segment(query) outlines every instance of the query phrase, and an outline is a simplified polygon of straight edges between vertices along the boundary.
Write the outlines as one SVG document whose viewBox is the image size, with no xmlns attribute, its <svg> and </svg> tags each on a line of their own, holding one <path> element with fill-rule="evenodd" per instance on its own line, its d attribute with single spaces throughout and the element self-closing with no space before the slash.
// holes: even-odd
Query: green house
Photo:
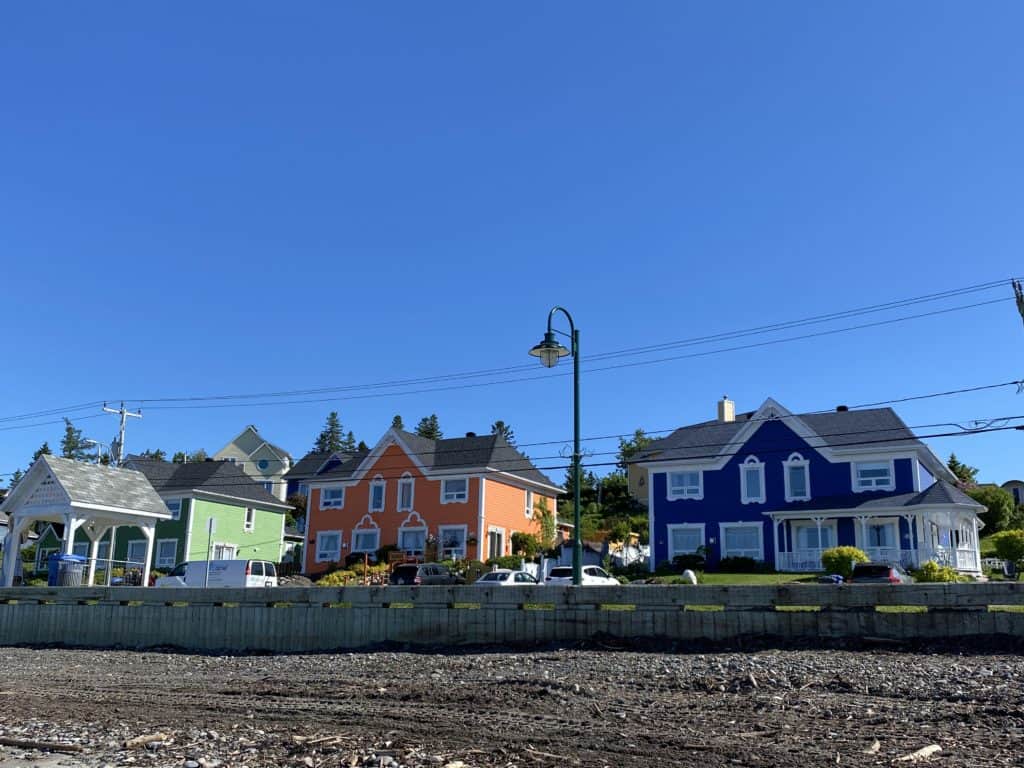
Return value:
<svg viewBox="0 0 1024 768">
<path fill-rule="evenodd" d="M 172 514 L 170 519 L 157 522 L 151 568 L 165 572 L 181 562 L 211 559 L 262 559 L 280 563 L 284 550 L 285 513 L 291 510 L 230 461 L 213 461 L 182 464 L 131 456 L 124 463 L 124 467 L 143 473 Z M 100 541 L 97 560 L 100 564 L 111 558 L 115 566 L 141 567 L 145 558 L 146 538 L 139 529 L 123 525 L 114 532 L 114 551 L 111 557 L 111 533 L 106 534 Z M 47 555 L 59 550 L 63 531 L 52 525 L 43 531 L 37 544 L 37 567 L 44 569 Z M 73 552 L 88 557 L 89 539 L 79 530 L 73 543 Z"/>
</svg>

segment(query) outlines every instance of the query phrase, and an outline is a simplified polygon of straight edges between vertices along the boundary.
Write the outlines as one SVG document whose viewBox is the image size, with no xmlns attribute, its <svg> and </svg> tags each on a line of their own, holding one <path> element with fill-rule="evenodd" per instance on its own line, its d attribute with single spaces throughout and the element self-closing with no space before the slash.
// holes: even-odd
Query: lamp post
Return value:
<svg viewBox="0 0 1024 768">
<path fill-rule="evenodd" d="M 556 306 L 549 312 L 547 330 L 542 341 L 532 348 L 529 354 L 538 358 L 542 365 L 549 368 L 554 367 L 560 358 L 570 355 L 573 357 L 573 395 L 574 445 L 572 459 L 572 471 L 574 490 L 573 586 L 580 586 L 582 582 L 582 556 L 580 492 L 580 413 L 579 390 L 579 333 L 569 312 L 560 306 Z M 552 319 L 556 312 L 561 312 L 569 322 L 570 334 L 553 330 Z M 571 351 L 560 344 L 555 337 L 556 332 L 571 339 Z"/>
</svg>

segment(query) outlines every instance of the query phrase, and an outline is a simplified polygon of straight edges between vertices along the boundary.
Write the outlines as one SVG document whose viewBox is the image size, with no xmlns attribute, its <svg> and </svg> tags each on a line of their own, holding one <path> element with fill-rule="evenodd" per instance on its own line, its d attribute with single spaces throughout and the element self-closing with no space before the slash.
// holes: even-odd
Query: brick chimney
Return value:
<svg viewBox="0 0 1024 768">
<path fill-rule="evenodd" d="M 720 423 L 735 422 L 735 403 L 726 395 L 717 403 L 717 418 Z"/>
</svg>

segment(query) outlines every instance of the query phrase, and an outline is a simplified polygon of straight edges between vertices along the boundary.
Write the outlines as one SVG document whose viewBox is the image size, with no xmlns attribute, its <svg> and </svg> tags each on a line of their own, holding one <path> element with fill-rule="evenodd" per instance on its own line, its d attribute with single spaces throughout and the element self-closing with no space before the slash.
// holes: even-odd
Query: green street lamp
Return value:
<svg viewBox="0 0 1024 768">
<path fill-rule="evenodd" d="M 579 333 L 569 312 L 560 306 L 556 306 L 549 312 L 547 330 L 542 341 L 533 347 L 528 354 L 537 357 L 542 365 L 549 368 L 554 367 L 560 358 L 570 355 L 573 357 L 573 394 L 574 434 L 574 448 L 572 458 L 572 471 L 574 491 L 573 576 L 573 586 L 580 586 L 582 582 L 582 544 L 581 540 L 580 469 L 581 452 L 580 447 L 579 361 Z M 569 335 L 552 329 L 552 319 L 556 312 L 561 312 L 568 321 L 570 329 Z M 555 337 L 556 332 L 571 339 L 571 351 L 560 344 Z"/>
</svg>

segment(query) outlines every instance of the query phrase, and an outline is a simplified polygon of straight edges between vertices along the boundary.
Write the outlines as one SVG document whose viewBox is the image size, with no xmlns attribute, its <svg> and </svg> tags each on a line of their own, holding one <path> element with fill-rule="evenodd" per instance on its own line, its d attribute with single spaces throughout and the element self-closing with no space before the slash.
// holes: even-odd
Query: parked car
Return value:
<svg viewBox="0 0 1024 768">
<path fill-rule="evenodd" d="M 913 579 L 901 566 L 881 563 L 859 563 L 854 566 L 849 583 L 864 583 L 913 584 Z"/>
<path fill-rule="evenodd" d="M 192 587 L 201 588 L 205 586 L 221 588 L 252 587 L 278 587 L 276 564 L 270 561 L 237 559 L 233 560 L 194 561 L 179 564 L 168 574 L 155 580 L 154 587 Z"/>
<path fill-rule="evenodd" d="M 466 582 L 463 577 L 452 573 L 444 566 L 436 563 L 417 564 L 413 563 L 397 564 L 393 569 L 390 576 L 390 584 L 396 586 L 443 585 L 461 584 Z"/>
<path fill-rule="evenodd" d="M 619 586 L 620 582 L 601 568 L 597 566 L 588 565 L 582 567 L 582 575 L 581 586 Z M 571 566 L 559 566 L 552 569 L 544 581 L 546 585 L 573 585 L 573 570 Z"/>
<path fill-rule="evenodd" d="M 474 582 L 474 586 L 482 586 L 480 587 L 495 586 L 537 585 L 541 583 L 531 574 L 525 571 L 505 569 L 496 569 L 482 575 L 478 580 Z"/>
</svg>

